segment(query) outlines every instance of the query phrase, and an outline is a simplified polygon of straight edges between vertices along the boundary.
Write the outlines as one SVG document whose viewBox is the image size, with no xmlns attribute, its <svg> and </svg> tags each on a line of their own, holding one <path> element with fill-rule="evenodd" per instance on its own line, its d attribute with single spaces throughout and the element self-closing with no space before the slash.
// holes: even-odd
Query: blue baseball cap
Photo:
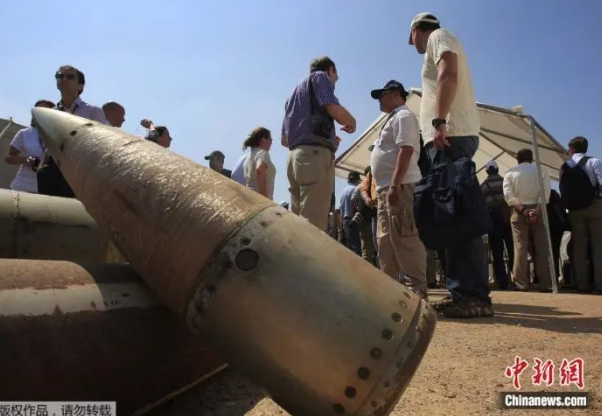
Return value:
<svg viewBox="0 0 602 416">
<path fill-rule="evenodd" d="M 405 89 L 403 85 L 399 82 L 395 80 L 391 80 L 386 83 L 384 87 L 377 89 L 371 91 L 371 97 L 376 100 L 380 99 L 384 92 L 397 90 L 401 93 L 404 98 L 407 97 L 408 93 Z"/>
</svg>

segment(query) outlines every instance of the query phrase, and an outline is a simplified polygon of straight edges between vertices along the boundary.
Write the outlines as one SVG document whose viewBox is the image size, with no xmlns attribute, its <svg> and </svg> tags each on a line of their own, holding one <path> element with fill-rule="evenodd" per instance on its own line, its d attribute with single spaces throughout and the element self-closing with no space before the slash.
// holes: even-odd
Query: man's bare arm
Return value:
<svg viewBox="0 0 602 416">
<path fill-rule="evenodd" d="M 399 149 L 395 168 L 391 182 L 391 186 L 396 186 L 401 185 L 404 178 L 407 172 L 410 163 L 411 157 L 414 151 L 413 146 L 401 146 Z"/>
<path fill-rule="evenodd" d="M 350 133 L 356 130 L 356 121 L 354 117 L 342 106 L 338 104 L 329 104 L 325 106 L 325 108 L 329 115 L 339 124 L 343 126 L 351 127 L 352 131 Z"/>
<path fill-rule="evenodd" d="M 436 95 L 436 102 L 437 118 L 446 118 L 449 113 L 451 106 L 456 94 L 458 81 L 458 66 L 457 55 L 451 51 L 447 51 L 442 54 L 437 66 L 438 66 L 438 75 Z"/>
</svg>

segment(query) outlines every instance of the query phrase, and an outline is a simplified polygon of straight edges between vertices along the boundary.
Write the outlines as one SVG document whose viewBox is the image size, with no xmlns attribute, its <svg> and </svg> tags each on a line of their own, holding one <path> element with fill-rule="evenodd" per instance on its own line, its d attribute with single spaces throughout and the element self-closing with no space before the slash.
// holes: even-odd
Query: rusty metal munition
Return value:
<svg viewBox="0 0 602 416">
<path fill-rule="evenodd" d="M 110 242 L 106 234 L 96 224 L 78 200 L 0 189 L 0 258 L 16 258 L 50 260 L 121 262 L 125 260 Z"/>
<path fill-rule="evenodd" d="M 258 194 L 217 173 L 152 143 L 119 130 L 58 111 L 36 108 L 33 115 L 47 147 L 78 198 L 158 296 L 232 364 L 264 388 L 278 404 L 295 416 L 356 415 L 388 415 L 412 378 L 432 337 L 436 320 L 435 312 L 405 288 L 310 224 Z"/>
<path fill-rule="evenodd" d="M 188 330 L 154 295 L 128 264 L 77 263 L 54 261 L 0 259 L 0 401 L 117 401 L 118 414 L 141 414 L 162 401 L 179 393 L 222 368 L 225 362 Z"/>
</svg>

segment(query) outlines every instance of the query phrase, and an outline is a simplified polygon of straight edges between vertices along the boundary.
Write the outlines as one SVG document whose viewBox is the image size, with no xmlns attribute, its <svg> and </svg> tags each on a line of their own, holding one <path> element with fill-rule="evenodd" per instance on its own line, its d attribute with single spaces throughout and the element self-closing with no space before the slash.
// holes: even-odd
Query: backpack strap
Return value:
<svg viewBox="0 0 602 416">
<path fill-rule="evenodd" d="M 584 168 L 588 160 L 592 158 L 588 156 L 584 156 L 579 160 L 578 165 L 583 168 Z"/>
</svg>

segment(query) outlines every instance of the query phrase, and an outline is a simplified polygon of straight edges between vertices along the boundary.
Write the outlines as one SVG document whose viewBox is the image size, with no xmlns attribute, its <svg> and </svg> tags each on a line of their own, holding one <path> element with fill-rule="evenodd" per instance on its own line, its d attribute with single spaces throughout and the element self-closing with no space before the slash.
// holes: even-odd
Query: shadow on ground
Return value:
<svg viewBox="0 0 602 416">
<path fill-rule="evenodd" d="M 583 317 L 582 313 L 567 311 L 556 307 L 525 305 L 525 304 L 494 303 L 495 316 L 492 318 L 468 319 L 464 320 L 451 320 L 440 316 L 440 321 L 455 321 L 470 324 L 494 324 L 519 325 L 528 328 L 539 329 L 553 332 L 566 333 L 602 334 L 602 317 Z"/>
<path fill-rule="evenodd" d="M 161 416 L 165 415 L 174 416 L 243 416 L 253 409 L 265 396 L 260 388 L 250 383 L 229 367 L 211 379 L 210 383 L 203 383 L 187 394 L 180 396 L 147 414 L 147 416 Z"/>
</svg>

